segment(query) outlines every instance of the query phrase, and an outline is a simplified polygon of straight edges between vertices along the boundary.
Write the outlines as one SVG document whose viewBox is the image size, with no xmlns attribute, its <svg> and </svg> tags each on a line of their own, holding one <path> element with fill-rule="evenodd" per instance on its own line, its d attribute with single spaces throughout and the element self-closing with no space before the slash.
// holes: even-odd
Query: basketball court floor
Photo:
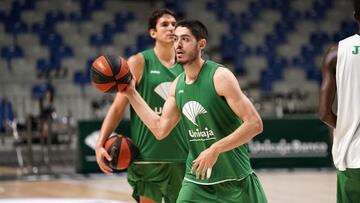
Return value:
<svg viewBox="0 0 360 203">
<path fill-rule="evenodd" d="M 0 203 L 29 203 L 31 202 L 42 203 L 121 203 L 135 202 L 131 197 L 131 189 L 126 180 L 126 173 L 115 175 L 94 174 L 96 175 L 56 175 L 56 179 L 52 176 L 28 176 L 25 178 L 0 180 Z M 263 185 L 266 194 L 270 203 L 331 203 L 336 202 L 336 170 L 258 170 L 257 173 Z"/>
</svg>

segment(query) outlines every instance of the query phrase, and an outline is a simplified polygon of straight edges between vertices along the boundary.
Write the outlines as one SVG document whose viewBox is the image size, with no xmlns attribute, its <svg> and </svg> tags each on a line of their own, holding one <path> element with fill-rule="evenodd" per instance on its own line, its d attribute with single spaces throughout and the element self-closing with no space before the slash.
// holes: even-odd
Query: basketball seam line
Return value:
<svg viewBox="0 0 360 203">
<path fill-rule="evenodd" d="M 109 60 L 108 55 L 104 55 L 104 57 L 108 63 L 109 63 L 110 67 L 112 67 L 114 64 L 111 63 L 111 60 Z M 111 68 L 110 69 L 113 75 L 114 76 L 112 76 L 116 84 L 117 85 L 118 85 L 117 81 L 115 77 L 115 74 L 112 68 Z M 121 67 L 122 61 L 120 57 L 120 63 L 119 72 L 120 74 L 121 70 L 122 66 Z"/>
</svg>

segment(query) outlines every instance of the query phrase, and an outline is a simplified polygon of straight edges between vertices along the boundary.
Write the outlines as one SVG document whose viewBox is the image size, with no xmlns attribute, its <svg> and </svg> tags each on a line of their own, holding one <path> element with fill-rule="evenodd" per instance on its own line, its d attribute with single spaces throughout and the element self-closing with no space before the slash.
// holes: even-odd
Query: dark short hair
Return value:
<svg viewBox="0 0 360 203">
<path fill-rule="evenodd" d="M 176 19 L 175 13 L 172 11 L 168 9 L 164 8 L 153 11 L 150 15 L 150 16 L 148 20 L 148 30 L 152 29 L 156 29 L 156 25 L 158 21 L 162 16 L 166 15 L 170 15 L 174 17 Z"/>
<path fill-rule="evenodd" d="M 355 13 L 358 18 L 360 17 L 360 0 L 353 0 L 354 9 Z"/>
<path fill-rule="evenodd" d="M 182 20 L 178 22 L 177 23 L 175 27 L 184 27 L 189 29 L 192 34 L 196 39 L 198 41 L 201 39 L 208 39 L 208 31 L 205 25 L 201 22 L 197 20 Z"/>
</svg>

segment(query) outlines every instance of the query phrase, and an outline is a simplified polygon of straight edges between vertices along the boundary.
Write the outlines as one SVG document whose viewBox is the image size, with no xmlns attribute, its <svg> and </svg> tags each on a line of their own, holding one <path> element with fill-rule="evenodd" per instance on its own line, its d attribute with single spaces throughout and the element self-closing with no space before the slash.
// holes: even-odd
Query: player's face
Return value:
<svg viewBox="0 0 360 203">
<path fill-rule="evenodd" d="M 174 17 L 170 15 L 166 14 L 164 15 L 158 19 L 155 30 L 152 30 L 152 36 L 153 36 L 155 40 L 163 42 L 172 43 L 173 43 L 174 32 L 176 21 Z"/>
<path fill-rule="evenodd" d="M 199 56 L 200 48 L 199 50 L 198 42 L 191 32 L 188 28 L 182 27 L 180 26 L 175 29 L 175 38 L 174 36 L 175 41 L 174 46 L 175 46 L 177 61 L 180 64 L 185 65 L 193 63 Z"/>
</svg>

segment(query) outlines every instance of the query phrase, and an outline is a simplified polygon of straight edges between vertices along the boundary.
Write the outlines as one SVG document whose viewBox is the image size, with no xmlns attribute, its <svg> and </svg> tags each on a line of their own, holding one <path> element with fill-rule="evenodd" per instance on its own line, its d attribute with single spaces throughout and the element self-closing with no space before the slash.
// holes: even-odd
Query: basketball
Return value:
<svg viewBox="0 0 360 203">
<path fill-rule="evenodd" d="M 108 138 L 104 144 L 104 147 L 107 152 L 112 158 L 112 159 L 109 163 L 108 161 L 108 166 L 116 170 L 122 170 L 127 169 L 130 165 L 136 158 L 138 154 L 137 148 L 136 147 L 131 139 L 120 134 L 118 134 Z"/>
<path fill-rule="evenodd" d="M 127 64 L 126 60 L 119 56 L 109 55 L 102 55 L 95 59 L 92 65 L 90 72 L 90 76 L 92 85 L 102 92 L 113 93 L 124 90 L 130 82 L 132 78 L 132 75 Z"/>
</svg>

